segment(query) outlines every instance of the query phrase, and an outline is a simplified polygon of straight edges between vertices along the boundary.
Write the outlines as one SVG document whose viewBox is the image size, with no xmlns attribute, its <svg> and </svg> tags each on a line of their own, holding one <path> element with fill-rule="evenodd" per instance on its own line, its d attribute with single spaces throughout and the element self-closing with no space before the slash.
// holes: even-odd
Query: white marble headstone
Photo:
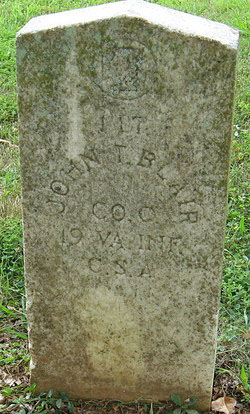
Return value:
<svg viewBox="0 0 250 414">
<path fill-rule="evenodd" d="M 132 401 L 138 397 L 165 400 L 174 392 L 185 398 L 196 396 L 199 409 L 209 409 L 214 368 L 217 323 L 225 220 L 236 57 L 239 32 L 225 25 L 139 0 L 118 2 L 34 18 L 17 34 L 17 62 L 18 74 L 25 256 L 28 313 L 32 361 L 31 366 L 32 380 L 42 392 L 51 388 L 67 392 L 71 398 L 108 398 Z"/>
</svg>

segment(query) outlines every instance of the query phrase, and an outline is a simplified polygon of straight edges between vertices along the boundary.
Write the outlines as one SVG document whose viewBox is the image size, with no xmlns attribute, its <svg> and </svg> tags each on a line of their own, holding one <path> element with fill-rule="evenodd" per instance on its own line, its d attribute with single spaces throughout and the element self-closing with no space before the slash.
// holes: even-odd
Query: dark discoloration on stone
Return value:
<svg viewBox="0 0 250 414">
<path fill-rule="evenodd" d="M 51 388 L 68 392 L 71 397 L 134 399 L 139 398 L 167 399 L 172 392 L 184 397 L 197 396 L 201 410 L 209 407 L 213 374 L 226 205 L 237 36 L 235 31 L 225 26 L 139 2 L 122 2 L 93 10 L 78 11 L 76 20 L 68 21 L 71 12 L 59 16 L 60 26 L 48 17 L 30 23 L 17 36 L 17 53 L 25 242 L 25 261 L 33 379 L 41 391 Z"/>
</svg>

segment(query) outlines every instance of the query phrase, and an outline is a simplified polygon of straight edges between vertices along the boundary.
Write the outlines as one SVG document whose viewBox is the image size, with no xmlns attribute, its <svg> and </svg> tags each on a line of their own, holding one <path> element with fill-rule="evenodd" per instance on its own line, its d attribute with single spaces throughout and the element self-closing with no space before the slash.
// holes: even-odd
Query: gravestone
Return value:
<svg viewBox="0 0 250 414">
<path fill-rule="evenodd" d="M 18 72 L 25 259 L 32 381 L 37 383 L 38 391 L 53 389 L 67 392 L 71 398 L 134 400 L 139 397 L 166 400 L 174 392 L 185 398 L 197 396 L 199 409 L 209 408 L 214 367 L 219 296 L 227 197 L 227 189 L 234 86 L 234 78 L 238 32 L 226 25 L 138 0 L 113 3 L 34 18 L 17 34 L 17 64 Z"/>
</svg>

